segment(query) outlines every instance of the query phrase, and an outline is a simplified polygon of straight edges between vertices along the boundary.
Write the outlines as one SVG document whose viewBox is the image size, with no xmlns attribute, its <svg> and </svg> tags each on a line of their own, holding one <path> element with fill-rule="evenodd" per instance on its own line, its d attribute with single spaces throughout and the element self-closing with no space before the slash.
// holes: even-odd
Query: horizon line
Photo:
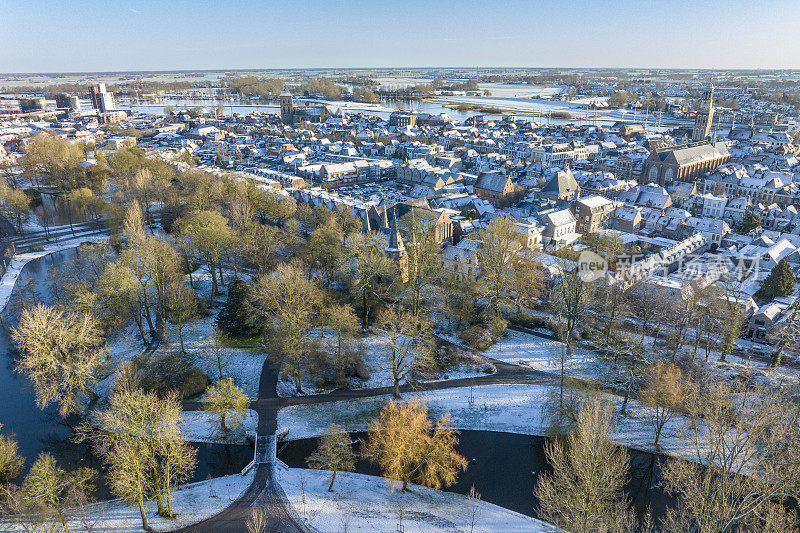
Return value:
<svg viewBox="0 0 800 533">
<path fill-rule="evenodd" d="M 157 74 L 199 72 L 232 72 L 307 71 L 333 71 L 340 70 L 347 71 L 406 70 L 415 70 L 424 71 L 447 70 L 467 71 L 474 70 L 496 70 L 500 71 L 523 70 L 562 70 L 611 71 L 615 70 L 630 71 L 707 72 L 746 72 L 750 71 L 761 72 L 777 71 L 784 72 L 800 72 L 800 67 L 737 67 L 733 68 L 713 67 L 624 67 L 620 66 L 586 67 L 574 66 L 568 67 L 548 66 L 544 67 L 520 66 L 503 67 L 493 66 L 420 66 L 385 67 L 337 67 L 276 67 L 254 68 L 201 68 L 179 69 L 137 69 L 115 70 L 78 71 L 0 72 L 0 76 L 70 75 L 132 74 Z"/>
</svg>

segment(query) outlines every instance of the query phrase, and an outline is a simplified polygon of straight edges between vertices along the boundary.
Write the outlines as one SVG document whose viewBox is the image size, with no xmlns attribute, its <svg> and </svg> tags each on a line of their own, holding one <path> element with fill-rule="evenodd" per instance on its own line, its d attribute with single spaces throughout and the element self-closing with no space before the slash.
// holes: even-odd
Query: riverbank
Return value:
<svg viewBox="0 0 800 533">
<path fill-rule="evenodd" d="M 332 493 L 327 491 L 331 472 L 321 470 L 287 469 L 280 468 L 277 473 L 279 482 L 295 512 L 306 524 L 320 533 L 398 531 L 401 524 L 405 532 L 437 532 L 470 531 L 477 533 L 500 531 L 511 533 L 557 531 L 551 525 L 492 504 L 453 493 L 441 491 L 410 484 L 408 493 L 393 489 L 385 478 L 345 472 L 338 472 Z"/>
<path fill-rule="evenodd" d="M 430 417 L 435 419 L 446 413 L 450 413 L 453 425 L 458 429 L 492 431 L 547 437 L 550 427 L 543 406 L 558 395 L 560 387 L 551 385 L 491 385 L 437 390 L 403 395 L 403 400 L 425 399 Z M 278 412 L 278 434 L 287 431 L 287 439 L 296 439 L 319 436 L 325 428 L 333 422 L 352 432 L 367 431 L 370 423 L 391 399 L 390 395 L 318 404 L 289 406 Z M 625 416 L 619 415 L 623 398 L 607 393 L 598 393 L 600 400 L 615 411 L 617 424 L 613 435 L 615 442 L 626 447 L 649 453 L 660 453 L 687 460 L 697 460 L 692 455 L 684 428 L 689 420 L 677 415 L 670 420 L 662 431 L 659 450 L 653 446 L 655 431 L 648 410 L 636 400 L 629 399 Z"/>
<path fill-rule="evenodd" d="M 16 254 L 10 263 L 6 271 L 0 280 L 0 313 L 4 310 L 12 295 L 14 287 L 25 265 L 34 260 L 48 255 L 54 253 L 79 246 L 81 244 L 89 242 L 104 242 L 108 240 L 108 236 L 100 235 L 93 235 L 89 236 L 81 236 L 56 243 L 45 245 L 42 250 L 33 252 L 28 252 Z"/>
<path fill-rule="evenodd" d="M 219 513 L 244 493 L 253 481 L 255 472 L 253 468 L 246 475 L 235 474 L 211 479 L 179 487 L 173 491 L 172 507 L 176 516 L 172 520 L 157 515 L 154 501 L 145 503 L 146 515 L 151 531 L 160 532 L 174 531 L 199 522 Z M 113 500 L 84 506 L 71 510 L 68 514 L 68 527 L 73 531 L 116 532 L 144 532 L 138 507 L 122 500 Z M 2 531 L 25 531 L 22 525 L 16 524 L 5 518 L 0 523 Z"/>
</svg>

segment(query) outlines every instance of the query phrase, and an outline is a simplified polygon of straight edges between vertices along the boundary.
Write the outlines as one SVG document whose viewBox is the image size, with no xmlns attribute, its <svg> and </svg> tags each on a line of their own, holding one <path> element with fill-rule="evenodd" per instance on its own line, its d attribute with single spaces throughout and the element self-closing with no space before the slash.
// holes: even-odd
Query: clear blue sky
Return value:
<svg viewBox="0 0 800 533">
<path fill-rule="evenodd" d="M 796 0 L 661 0 L 519 0 L 483 1 L 391 0 L 263 1 L 105 0 L 0 0 L 3 51 L 0 55 L 0 72 L 49 72 L 247 68 L 459 66 L 738 68 L 800 68 L 800 2 Z"/>
</svg>

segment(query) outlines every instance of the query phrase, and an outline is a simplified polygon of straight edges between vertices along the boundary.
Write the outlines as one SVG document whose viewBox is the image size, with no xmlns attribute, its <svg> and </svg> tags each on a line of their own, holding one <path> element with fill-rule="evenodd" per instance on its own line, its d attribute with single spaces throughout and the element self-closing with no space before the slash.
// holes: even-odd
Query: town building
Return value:
<svg viewBox="0 0 800 533">
<path fill-rule="evenodd" d="M 573 203 L 572 210 L 577 222 L 576 227 L 576 231 L 584 235 L 594 233 L 606 226 L 610 221 L 615 209 L 615 204 L 610 200 L 598 195 L 591 196 L 580 198 Z"/>
<path fill-rule="evenodd" d="M 284 125 L 289 125 L 306 122 L 313 123 L 325 123 L 328 119 L 335 118 L 344 120 L 347 118 L 342 109 L 327 105 L 295 107 L 292 94 L 287 91 L 283 91 L 279 96 L 281 120 Z"/>
<path fill-rule="evenodd" d="M 508 175 L 490 172 L 480 174 L 474 186 L 474 193 L 480 198 L 487 201 L 496 207 L 504 207 L 508 205 L 518 196 L 516 186 Z"/>
<path fill-rule="evenodd" d="M 89 90 L 89 95 L 93 108 L 102 113 L 110 112 L 115 110 L 115 106 L 113 96 L 113 94 L 107 91 L 106 88 L 105 83 L 99 83 L 99 84 L 91 86 Z"/>
<path fill-rule="evenodd" d="M 696 114 L 694 126 L 692 134 L 692 141 L 696 142 L 708 139 L 714 116 L 713 94 L 714 90 L 712 83 L 710 88 L 705 90 L 702 97 L 700 107 Z"/>
<path fill-rule="evenodd" d="M 580 195 L 580 187 L 573 174 L 570 168 L 566 167 L 564 170 L 557 172 L 555 176 L 548 181 L 539 193 L 540 197 L 554 201 L 559 200 L 570 200 Z"/>
<path fill-rule="evenodd" d="M 662 186 L 674 180 L 690 182 L 730 161 L 731 157 L 726 144 L 722 140 L 712 144 L 706 141 L 701 141 L 679 146 L 673 146 L 662 148 L 652 151 L 644 163 L 641 181 L 645 183 L 654 183 Z"/>
</svg>

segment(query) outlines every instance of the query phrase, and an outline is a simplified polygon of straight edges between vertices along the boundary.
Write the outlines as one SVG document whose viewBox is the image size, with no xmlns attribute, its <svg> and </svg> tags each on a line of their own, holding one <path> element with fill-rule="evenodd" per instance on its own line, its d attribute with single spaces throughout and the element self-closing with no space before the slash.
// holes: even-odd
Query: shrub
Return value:
<svg viewBox="0 0 800 533">
<path fill-rule="evenodd" d="M 506 320 L 496 316 L 492 317 L 489 323 L 489 328 L 494 341 L 495 341 L 504 334 L 508 324 Z"/>
<path fill-rule="evenodd" d="M 459 338 L 468 346 L 481 351 L 488 349 L 492 344 L 493 340 L 491 332 L 485 327 L 477 324 L 474 324 L 459 332 Z"/>
<path fill-rule="evenodd" d="M 193 396 L 202 393 L 211 382 L 207 375 L 197 368 L 188 363 L 175 353 L 170 353 L 147 361 L 140 371 L 140 384 L 145 391 L 154 392 L 161 396 L 172 390 L 176 390 L 184 398 Z"/>
</svg>

